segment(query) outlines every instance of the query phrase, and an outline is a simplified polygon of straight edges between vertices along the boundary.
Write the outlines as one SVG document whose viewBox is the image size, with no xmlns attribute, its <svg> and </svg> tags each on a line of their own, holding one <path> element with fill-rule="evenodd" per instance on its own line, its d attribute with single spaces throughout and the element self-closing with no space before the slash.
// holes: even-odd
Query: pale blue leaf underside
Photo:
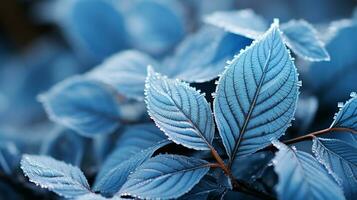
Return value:
<svg viewBox="0 0 357 200">
<path fill-rule="evenodd" d="M 339 111 L 336 115 L 334 120 L 331 126 L 331 128 L 346 128 L 351 129 L 357 133 L 357 96 L 355 92 L 354 92 L 352 93 L 351 94 L 351 99 L 347 101 L 344 105 L 339 105 L 342 106 Z"/>
<path fill-rule="evenodd" d="M 155 67 L 159 65 L 154 59 L 147 55 L 138 51 L 132 50 L 128 50 L 115 54 L 107 59 L 100 65 L 95 68 L 91 71 L 86 74 L 87 77 L 96 80 L 101 81 L 107 84 L 112 86 L 121 94 L 126 97 L 142 100 L 144 99 L 144 89 L 145 81 L 147 73 L 147 66 L 150 65 Z"/>
<path fill-rule="evenodd" d="M 281 25 L 281 30 L 282 30 L 285 41 L 290 48 L 299 56 L 307 60 L 312 61 L 329 61 L 330 59 L 329 55 L 322 42 L 318 37 L 318 33 L 317 32 L 312 25 L 307 22 L 303 20 L 292 20 L 288 22 Z"/>
<path fill-rule="evenodd" d="M 326 168 L 334 177 L 338 183 L 342 185 L 346 199 L 354 199 L 357 194 L 357 148 L 350 145 L 340 140 L 331 139 L 315 138 L 313 141 L 313 145 L 312 150 L 316 157 Z"/>
<path fill-rule="evenodd" d="M 251 154 L 269 145 L 271 141 L 278 138 L 283 135 L 289 126 L 294 114 L 298 96 L 298 79 L 296 69 L 288 51 L 283 42 L 278 26 L 276 21 L 262 38 L 255 42 L 231 61 L 226 70 L 222 75 L 219 81 L 214 102 L 214 112 L 218 128 L 228 155 L 230 156 L 231 160 L 237 157 Z"/>
<path fill-rule="evenodd" d="M 282 200 L 299 200 L 303 199 L 320 200 L 343 200 L 344 198 L 342 190 L 317 160 L 309 154 L 305 152 L 295 150 L 281 143 L 276 142 L 274 144 L 279 150 L 273 160 L 275 171 L 278 174 L 279 180 L 276 190 L 278 194 L 278 198 Z"/>
<path fill-rule="evenodd" d="M 21 168 L 26 176 L 35 184 L 54 192 L 61 196 L 68 198 L 72 198 L 89 193 L 90 189 L 89 185 L 84 175 L 80 169 L 71 165 L 54 159 L 50 157 L 44 156 L 29 155 L 25 154 L 21 161 Z"/>
<path fill-rule="evenodd" d="M 149 114 L 156 124 L 169 138 L 176 143 L 198 150 L 209 150 L 214 136 L 215 129 L 211 109 L 204 96 L 186 83 L 177 80 L 173 80 L 154 72 L 151 67 L 149 68 L 145 91 L 146 91 L 146 101 Z"/>
<path fill-rule="evenodd" d="M 72 78 L 62 82 L 53 87 L 50 91 L 40 96 L 40 100 L 43 104 L 50 119 L 64 126 L 72 129 L 84 136 L 93 136 L 97 134 L 105 134 L 110 133 L 119 127 L 119 118 L 120 114 L 115 92 L 105 85 L 97 82 L 84 79 L 77 77 Z"/>
<path fill-rule="evenodd" d="M 193 188 L 208 171 L 209 167 L 207 162 L 203 160 L 177 155 L 159 155 L 150 159 L 136 169 L 134 173 L 130 175 L 128 181 L 125 183 L 120 191 L 120 195 L 129 195 L 135 197 L 149 199 L 167 199 L 176 198 L 181 196 Z"/>
</svg>

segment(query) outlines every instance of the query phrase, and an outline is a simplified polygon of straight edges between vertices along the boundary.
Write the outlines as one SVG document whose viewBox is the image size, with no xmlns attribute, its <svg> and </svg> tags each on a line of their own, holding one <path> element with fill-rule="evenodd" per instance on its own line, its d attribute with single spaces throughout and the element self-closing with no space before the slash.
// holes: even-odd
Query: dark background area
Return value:
<svg viewBox="0 0 357 200">
<path fill-rule="evenodd" d="M 326 23 L 333 20 L 350 17 L 354 9 L 357 4 L 357 0 L 271 0 L 267 1 L 257 0 L 236 0 L 234 6 L 238 9 L 251 8 L 268 19 L 272 19 L 277 16 L 282 21 L 286 21 L 292 18 L 303 18 L 312 23 Z M 56 34 L 57 31 L 52 24 L 41 23 L 37 23 L 33 16 L 33 8 L 47 0 L 39 0 L 35 1 L 31 0 L 1 0 L 0 9 L 0 38 L 2 38 L 0 45 L 5 47 L 10 50 L 17 51 L 22 49 L 31 43 L 35 39 L 43 35 L 50 34 Z"/>
</svg>

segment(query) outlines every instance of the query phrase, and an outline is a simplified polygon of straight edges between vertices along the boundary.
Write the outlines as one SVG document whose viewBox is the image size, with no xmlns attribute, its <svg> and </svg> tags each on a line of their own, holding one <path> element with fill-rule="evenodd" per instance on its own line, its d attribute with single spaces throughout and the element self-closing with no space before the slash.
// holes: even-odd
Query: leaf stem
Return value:
<svg viewBox="0 0 357 200">
<path fill-rule="evenodd" d="M 289 140 L 283 141 L 284 144 L 291 144 L 307 140 L 319 135 L 325 134 L 334 131 L 340 131 L 338 132 L 344 131 L 351 132 L 355 134 L 357 133 L 356 131 L 349 128 L 341 128 L 337 127 L 335 128 L 328 128 L 317 131 L 310 133 L 309 134 L 294 138 Z"/>
<path fill-rule="evenodd" d="M 218 163 L 209 163 L 209 166 L 215 168 L 221 168 L 224 172 L 230 179 L 232 184 L 233 190 L 257 197 L 264 199 L 275 199 L 274 197 L 270 196 L 270 195 L 256 189 L 252 186 L 242 181 L 237 180 L 233 175 L 231 171 L 225 164 L 223 160 L 219 155 L 215 149 L 211 146 L 210 147 L 212 156 L 214 157 L 217 162 Z"/>
</svg>

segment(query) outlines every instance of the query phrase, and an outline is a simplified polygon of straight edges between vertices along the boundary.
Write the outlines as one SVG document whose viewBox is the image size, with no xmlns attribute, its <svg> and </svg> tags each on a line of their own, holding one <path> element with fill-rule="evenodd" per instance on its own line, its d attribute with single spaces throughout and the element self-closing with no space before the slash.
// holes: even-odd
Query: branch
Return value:
<svg viewBox="0 0 357 200">
<path fill-rule="evenodd" d="M 333 131 L 342 132 L 346 132 L 344 131 L 350 132 L 356 134 L 357 134 L 357 132 L 355 130 L 348 128 L 328 128 L 326 129 L 325 129 L 310 133 L 306 135 L 294 138 L 289 140 L 283 141 L 284 144 L 291 144 L 303 141 L 310 139 L 319 135 L 322 135 Z"/>
</svg>

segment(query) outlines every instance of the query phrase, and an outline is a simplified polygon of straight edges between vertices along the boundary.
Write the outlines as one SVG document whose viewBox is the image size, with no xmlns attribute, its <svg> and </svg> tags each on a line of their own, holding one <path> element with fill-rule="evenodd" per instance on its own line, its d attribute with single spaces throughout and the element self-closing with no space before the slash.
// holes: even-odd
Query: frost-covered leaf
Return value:
<svg viewBox="0 0 357 200">
<path fill-rule="evenodd" d="M 90 188 L 86 179 L 84 175 L 80 169 L 71 165 L 54 159 L 50 157 L 44 156 L 29 155 L 25 154 L 21 161 L 21 168 L 26 176 L 35 184 L 54 192 L 64 197 L 68 198 L 72 198 L 89 193 L 90 192 Z"/>
<path fill-rule="evenodd" d="M 94 0 L 67 0 L 63 1 L 57 1 L 55 7 L 56 21 L 66 34 L 69 44 L 73 45 L 75 50 L 78 50 L 80 55 L 84 55 L 96 62 L 100 61 L 110 55 L 121 50 L 127 46 L 126 41 L 126 34 L 124 20 L 121 14 L 110 1 Z"/>
<path fill-rule="evenodd" d="M 251 43 L 251 40 L 241 36 L 225 32 L 215 27 L 205 26 L 199 30 L 199 31 L 188 37 L 179 45 L 173 57 L 168 59 L 166 63 L 170 66 L 167 70 L 163 70 L 163 73 L 171 77 L 190 82 L 203 82 L 211 80 L 217 77 L 224 69 L 226 61 L 230 59 L 243 48 Z"/>
<path fill-rule="evenodd" d="M 312 90 L 319 98 L 321 105 L 327 106 L 328 105 L 334 105 L 338 102 L 345 100 L 351 92 L 356 90 L 357 62 L 357 57 L 355 53 L 357 50 L 357 32 L 357 24 L 345 20 L 331 23 L 331 24 L 326 34 L 331 35 L 326 44 L 326 48 L 329 53 L 331 58 L 331 62 L 321 62 L 313 63 L 310 67 L 307 75 L 309 86 Z"/>
<path fill-rule="evenodd" d="M 345 199 L 342 190 L 338 185 L 314 157 L 305 152 L 295 150 L 279 142 L 274 142 L 274 144 L 279 150 L 273 160 L 276 173 L 278 174 L 279 180 L 276 190 L 278 194 L 278 198 L 282 200 L 298 200 L 302 199 L 325 200 L 341 200 Z"/>
<path fill-rule="evenodd" d="M 356 132 L 357 134 L 357 95 L 354 91 L 352 94 L 351 92 L 351 99 L 347 101 L 343 106 L 341 103 L 339 112 L 336 114 L 335 119 L 332 124 L 331 127 L 332 128 L 345 128 L 350 129 Z"/>
<path fill-rule="evenodd" d="M 216 96 L 214 102 L 214 110 L 216 122 L 226 150 L 231 162 L 237 157 L 248 155 L 256 151 L 269 145 L 272 140 L 278 138 L 283 135 L 289 126 L 294 114 L 298 95 L 298 81 L 296 69 L 287 49 L 284 44 L 278 26 L 278 22 L 275 22 L 261 40 L 256 41 L 249 47 L 232 60 L 223 74 L 220 79 L 217 88 Z"/>
<path fill-rule="evenodd" d="M 179 2 L 175 0 L 153 0 L 149 1 L 143 0 L 134 0 L 129 4 L 127 8 L 123 9 L 125 13 L 125 20 L 130 42 L 135 48 L 155 55 L 160 55 L 171 49 L 176 44 L 185 36 L 185 21 L 184 12 Z"/>
<path fill-rule="evenodd" d="M 87 73 L 86 77 L 96 80 L 101 81 L 112 86 L 121 94 L 127 97 L 136 99 L 143 100 L 144 96 L 144 89 L 145 81 L 147 73 L 147 66 L 150 65 L 155 67 L 159 65 L 154 59 L 147 55 L 138 51 L 132 50 L 128 50 L 115 54 L 107 59 L 100 65 L 95 68 L 91 71 Z"/>
<path fill-rule="evenodd" d="M 177 80 L 173 80 L 154 72 L 149 66 L 145 89 L 146 101 L 149 114 L 155 122 L 164 132 L 170 139 L 176 143 L 198 150 L 209 150 L 213 140 L 215 128 L 211 109 L 204 96 L 186 83 Z"/>
<path fill-rule="evenodd" d="M 131 155 L 130 158 L 119 163 L 116 157 L 120 158 L 122 156 L 121 153 L 126 153 L 121 151 L 115 151 L 108 159 L 105 163 L 100 172 L 93 187 L 93 190 L 101 192 L 103 194 L 110 196 L 118 192 L 121 187 L 125 182 L 130 174 L 139 166 L 145 161 L 152 156 L 155 151 L 171 142 L 167 140 L 162 140 L 164 141 L 159 142 L 148 148 L 137 152 L 137 153 Z"/>
<path fill-rule="evenodd" d="M 206 17 L 205 17 L 204 21 L 209 24 L 225 29 L 227 31 L 252 39 L 256 39 L 261 35 L 267 30 L 268 26 L 265 20 L 260 16 L 256 14 L 253 10 L 249 9 L 242 9 L 244 10 L 232 11 L 219 11 L 212 14 Z"/>
<path fill-rule="evenodd" d="M 303 20 L 292 20 L 288 22 L 281 25 L 281 29 L 286 43 L 288 47 L 292 49 L 297 55 L 307 60 L 312 61 L 329 61 L 330 59 L 329 55 L 325 48 L 323 42 L 318 38 L 318 34 L 312 25 L 307 22 Z"/>
<path fill-rule="evenodd" d="M 325 166 L 326 168 L 333 176 L 338 183 L 342 185 L 346 199 L 354 199 L 357 194 L 357 148 L 350 145 L 340 140 L 318 138 L 314 138 L 312 150 L 319 162 Z"/>
<path fill-rule="evenodd" d="M 128 181 L 125 183 L 120 191 L 120 195 L 127 195 L 147 199 L 165 199 L 178 198 L 193 188 L 208 171 L 209 170 L 209 166 L 207 162 L 199 159 L 176 155 L 159 155 L 150 159 L 136 169 L 134 173 L 130 175 Z"/>
<path fill-rule="evenodd" d="M 84 152 L 85 148 L 84 142 L 84 138 L 74 132 L 74 131 L 60 127 L 58 127 L 51 131 L 49 136 L 43 141 L 41 148 L 41 154 L 45 154 L 54 158 L 76 166 L 80 166 Z"/>
<path fill-rule="evenodd" d="M 62 82 L 53 87 L 50 91 L 40 96 L 40 100 L 44 105 L 46 111 L 50 119 L 62 125 L 72 129 L 85 136 L 89 136 L 90 137 L 97 134 L 105 134 L 113 132 L 119 125 L 119 116 L 120 114 L 117 100 L 114 92 L 107 86 L 97 82 L 84 79 L 77 77 L 72 78 Z"/>
</svg>

